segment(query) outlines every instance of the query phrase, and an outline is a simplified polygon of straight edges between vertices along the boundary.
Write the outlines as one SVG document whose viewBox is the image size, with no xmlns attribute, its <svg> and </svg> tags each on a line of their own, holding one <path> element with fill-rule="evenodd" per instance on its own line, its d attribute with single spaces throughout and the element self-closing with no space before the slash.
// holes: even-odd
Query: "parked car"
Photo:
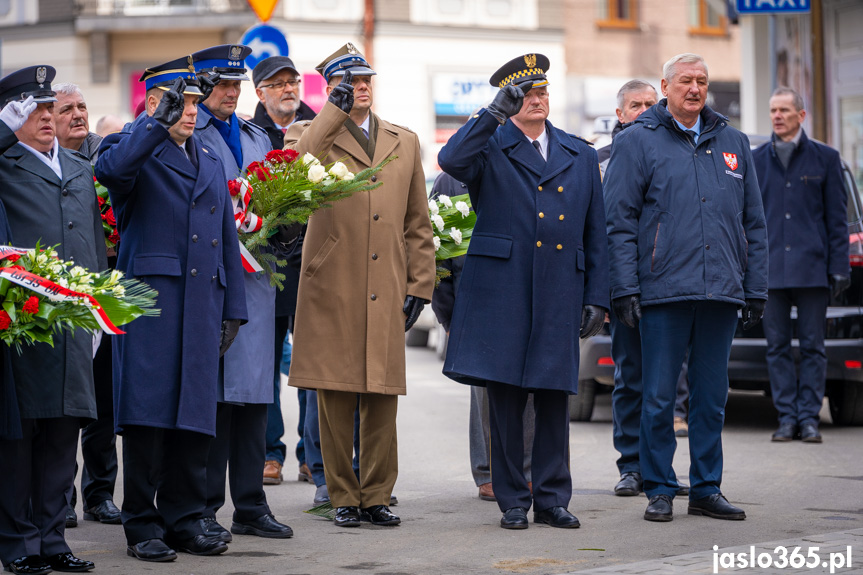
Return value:
<svg viewBox="0 0 863 575">
<path fill-rule="evenodd" d="M 837 425 L 863 425 L 863 202 L 848 165 L 843 162 L 843 176 L 848 199 L 847 214 L 850 247 L 851 287 L 837 298 L 831 300 L 827 311 L 826 352 L 828 361 L 826 394 L 828 398 L 833 423 Z M 581 343 L 580 355 L 579 394 L 570 397 L 570 419 L 576 421 L 587 421 L 591 418 L 596 393 L 606 388 L 613 388 L 614 364 L 611 357 L 610 335 L 607 324 L 600 334 Z M 761 324 L 744 332 L 740 321 L 732 344 L 728 371 L 731 389 L 770 391 L 766 360 L 766 342 Z M 753 144 L 765 141 L 752 138 Z M 797 339 L 793 343 L 797 355 Z"/>
</svg>

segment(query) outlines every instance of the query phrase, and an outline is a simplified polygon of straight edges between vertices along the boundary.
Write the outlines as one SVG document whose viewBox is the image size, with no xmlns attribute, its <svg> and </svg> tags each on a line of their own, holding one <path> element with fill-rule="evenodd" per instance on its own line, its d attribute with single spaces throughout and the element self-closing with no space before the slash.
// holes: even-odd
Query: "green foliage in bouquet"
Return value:
<svg viewBox="0 0 863 575">
<path fill-rule="evenodd" d="M 21 352 L 21 345 L 32 345 L 39 342 L 53 346 L 53 334 L 64 328 L 74 331 L 77 327 L 91 333 L 101 328 L 92 312 L 89 298 L 68 296 L 63 302 L 61 294 L 48 295 L 34 291 L 38 287 L 56 290 L 56 286 L 78 294 L 92 296 L 115 326 L 124 325 L 141 316 L 159 316 L 160 310 L 155 308 L 157 291 L 139 280 L 123 278 L 123 273 L 117 270 L 95 273 L 57 258 L 56 246 L 44 251 L 38 243 L 34 249 L 4 248 L 0 258 L 0 267 L 10 274 L 18 270 L 32 274 L 55 285 L 42 283 L 39 287 L 29 281 L 30 288 L 0 276 L 0 340 Z"/>
<path fill-rule="evenodd" d="M 353 175 L 341 161 L 324 166 L 317 157 L 307 154 L 300 159 L 294 150 L 274 150 L 267 154 L 263 162 L 254 162 L 247 167 L 245 178 L 228 181 L 229 192 L 235 199 L 235 214 L 239 214 L 238 225 L 241 242 L 270 277 L 271 284 L 283 290 L 284 275 L 273 270 L 275 265 L 283 266 L 287 263 L 265 249 L 270 237 L 277 233 L 279 227 L 307 223 L 310 216 L 319 209 L 331 207 L 332 203 L 357 193 L 370 191 L 380 186 L 381 182 L 372 182 L 371 178 L 397 156 L 390 156 L 377 165 Z"/>
<path fill-rule="evenodd" d="M 468 193 L 451 197 L 444 195 L 429 200 L 429 215 L 432 222 L 436 262 L 461 256 L 467 253 L 476 219 L 476 214 L 471 208 L 470 199 Z M 436 285 L 444 278 L 450 275 L 449 271 L 438 265 L 436 276 Z"/>
</svg>

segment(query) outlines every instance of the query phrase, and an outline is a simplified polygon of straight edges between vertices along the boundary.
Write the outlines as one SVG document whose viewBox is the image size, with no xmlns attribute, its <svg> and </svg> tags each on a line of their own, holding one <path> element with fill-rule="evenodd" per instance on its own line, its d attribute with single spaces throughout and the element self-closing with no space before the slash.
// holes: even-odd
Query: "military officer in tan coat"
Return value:
<svg viewBox="0 0 863 575">
<path fill-rule="evenodd" d="M 294 123 L 285 136 L 286 147 L 317 156 L 326 164 L 342 160 L 353 173 L 374 165 L 391 156 L 398 156 L 372 179 L 383 183 L 379 188 L 340 200 L 330 209 L 320 210 L 310 219 L 304 242 L 294 337 L 294 348 L 289 380 L 291 386 L 318 390 L 321 444 L 326 479 L 332 504 L 337 509 L 335 525 L 347 527 L 359 526 L 361 518 L 378 525 L 397 525 L 401 520 L 387 508 L 397 476 L 396 412 L 398 395 L 406 394 L 404 334 L 432 296 L 435 272 L 434 252 L 418 138 L 411 130 L 388 123 L 371 112 L 373 71 L 363 56 L 349 42 L 317 67 L 328 83 L 329 101 L 313 121 Z M 359 402 L 360 470 L 358 479 L 351 467 L 355 408 Z"/>
</svg>

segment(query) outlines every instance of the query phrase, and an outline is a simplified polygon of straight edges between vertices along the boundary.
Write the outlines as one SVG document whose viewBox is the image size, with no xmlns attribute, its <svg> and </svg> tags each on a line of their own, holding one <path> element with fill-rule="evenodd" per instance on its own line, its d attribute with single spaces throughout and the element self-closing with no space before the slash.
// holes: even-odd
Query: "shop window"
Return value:
<svg viewBox="0 0 863 575">
<path fill-rule="evenodd" d="M 599 18 L 596 24 L 603 29 L 639 29 L 637 13 L 637 0 L 598 0 Z"/>
</svg>

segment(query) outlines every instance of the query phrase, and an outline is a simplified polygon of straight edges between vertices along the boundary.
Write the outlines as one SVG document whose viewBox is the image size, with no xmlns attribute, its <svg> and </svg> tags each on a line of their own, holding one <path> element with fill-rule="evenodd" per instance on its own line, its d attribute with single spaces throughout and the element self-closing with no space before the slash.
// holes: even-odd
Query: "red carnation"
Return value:
<svg viewBox="0 0 863 575">
<path fill-rule="evenodd" d="M 8 329 L 11 324 L 11 319 L 9 315 L 6 311 L 0 311 L 0 330 Z"/>
<path fill-rule="evenodd" d="M 294 161 L 298 157 L 298 153 L 293 150 L 273 150 L 266 155 L 266 160 L 272 163 L 289 163 Z"/>
<path fill-rule="evenodd" d="M 32 296 L 23 304 L 23 312 L 30 314 L 34 314 L 38 313 L 39 309 L 39 300 L 36 296 Z"/>
<path fill-rule="evenodd" d="M 111 226 L 116 226 L 116 220 L 114 215 L 113 210 L 110 206 L 106 211 L 104 215 L 105 215 L 105 221 Z"/>
<path fill-rule="evenodd" d="M 98 204 L 101 207 L 105 202 L 105 201 L 101 196 L 97 196 Z"/>
<path fill-rule="evenodd" d="M 268 169 L 259 162 L 256 161 L 250 164 L 247 168 L 248 173 L 252 174 L 256 176 L 258 180 L 265 181 L 274 178 L 271 174 Z"/>
<path fill-rule="evenodd" d="M 228 180 L 228 189 L 231 196 L 236 196 L 240 193 L 241 189 L 241 183 L 237 180 Z"/>
<path fill-rule="evenodd" d="M 4 259 L 9 261 L 10 262 L 14 262 L 20 259 L 21 256 L 18 254 L 9 254 L 9 255 L 4 258 Z"/>
<path fill-rule="evenodd" d="M 116 245 L 120 241 L 120 237 L 116 230 L 112 232 L 108 238 L 109 241 Z"/>
</svg>

